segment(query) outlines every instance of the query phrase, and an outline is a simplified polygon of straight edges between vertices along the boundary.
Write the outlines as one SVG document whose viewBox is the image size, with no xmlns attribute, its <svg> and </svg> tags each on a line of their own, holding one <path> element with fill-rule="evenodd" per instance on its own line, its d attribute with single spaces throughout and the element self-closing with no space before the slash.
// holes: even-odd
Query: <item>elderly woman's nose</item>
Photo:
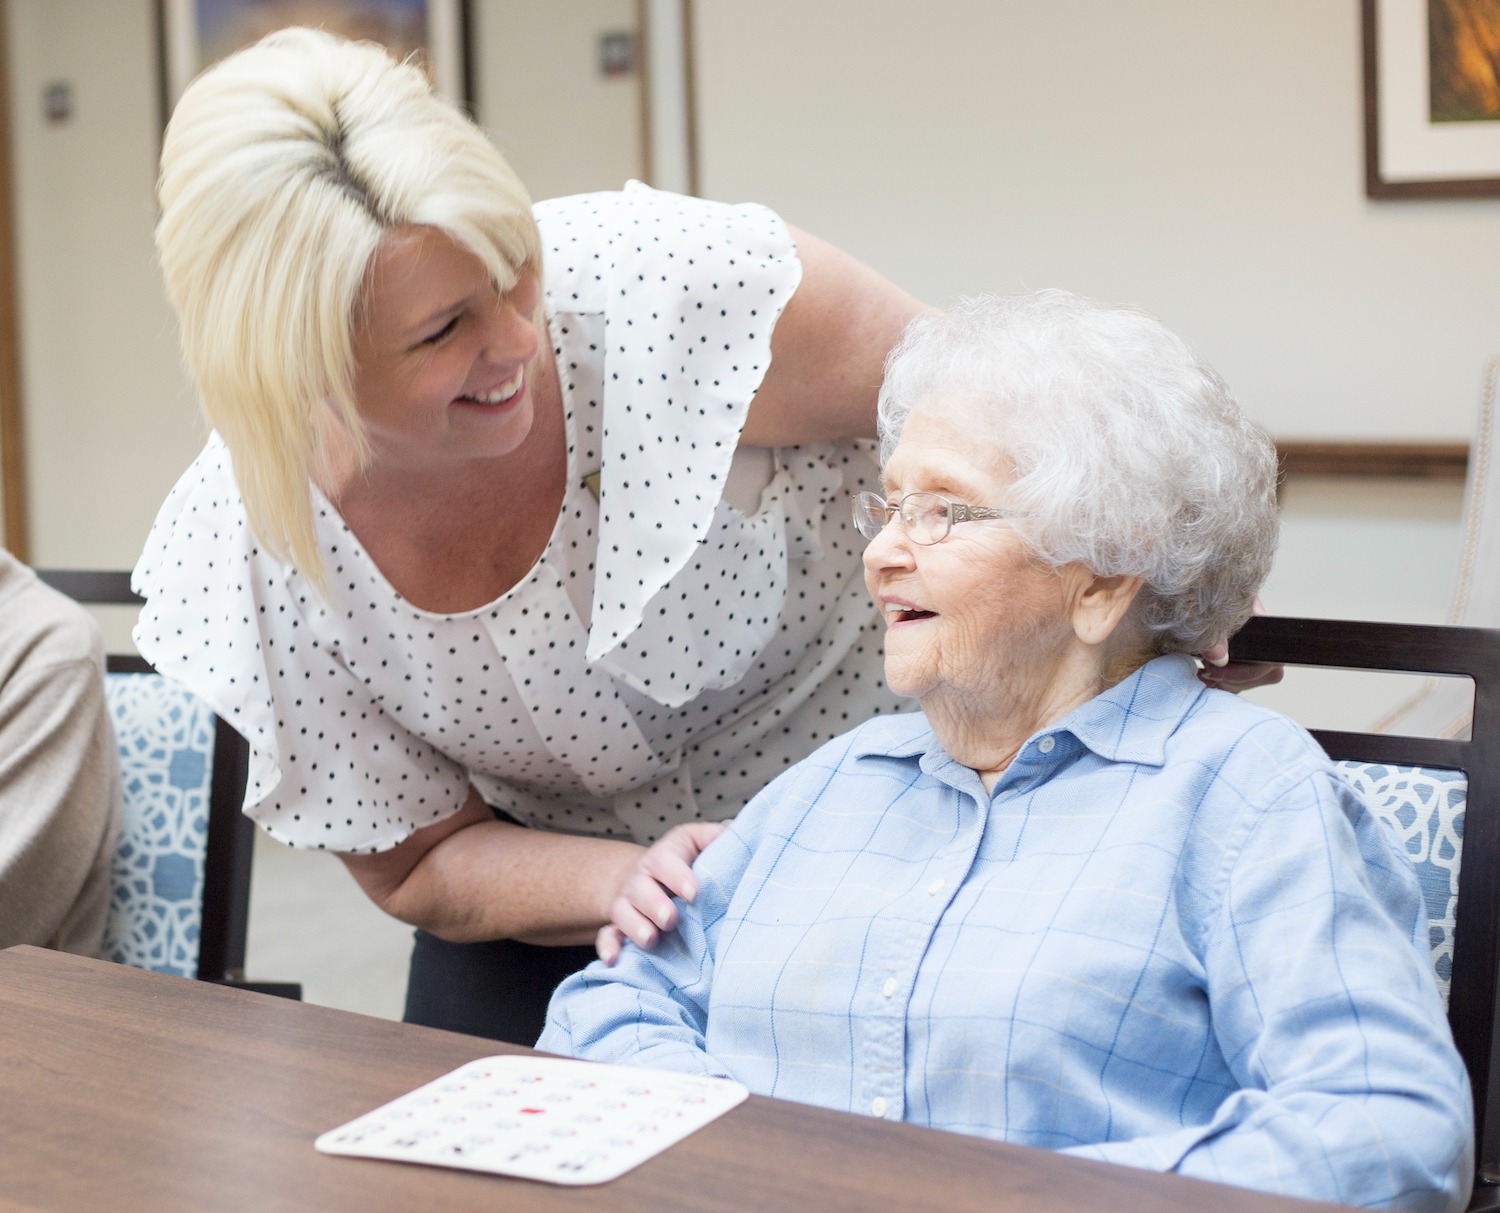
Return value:
<svg viewBox="0 0 1500 1213">
<path fill-rule="evenodd" d="M 911 564 L 911 545 L 899 520 L 893 514 L 877 535 L 867 543 L 863 557 L 865 568 L 869 571 Z"/>
</svg>

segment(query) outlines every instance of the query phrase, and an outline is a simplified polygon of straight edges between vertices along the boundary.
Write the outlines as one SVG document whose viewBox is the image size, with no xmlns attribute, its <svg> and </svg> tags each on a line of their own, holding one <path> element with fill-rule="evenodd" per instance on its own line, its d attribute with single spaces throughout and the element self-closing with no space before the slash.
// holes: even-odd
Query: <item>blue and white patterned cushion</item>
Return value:
<svg viewBox="0 0 1500 1213">
<path fill-rule="evenodd" d="M 140 968 L 189 977 L 197 974 L 215 726 L 214 713 L 191 693 L 154 674 L 111 674 L 106 678 L 106 693 L 121 756 L 124 809 L 120 842 L 112 867 L 110 901 L 104 940 L 104 958 Z"/>
<path fill-rule="evenodd" d="M 1432 962 L 1445 1007 L 1452 973 L 1454 924 L 1459 881 L 1467 782 L 1463 772 L 1342 760 L 1336 764 L 1373 812 L 1394 831 L 1413 860 L 1428 909 Z"/>
</svg>

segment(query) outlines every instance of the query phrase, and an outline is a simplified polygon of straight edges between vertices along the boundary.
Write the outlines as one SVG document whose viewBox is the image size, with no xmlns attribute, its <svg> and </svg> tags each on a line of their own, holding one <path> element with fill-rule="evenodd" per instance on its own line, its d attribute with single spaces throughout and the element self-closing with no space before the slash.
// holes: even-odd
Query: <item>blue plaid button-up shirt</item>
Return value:
<svg viewBox="0 0 1500 1213">
<path fill-rule="evenodd" d="M 676 930 L 651 952 L 629 945 L 614 969 L 596 963 L 558 988 L 539 1049 L 601 1060 L 732 1077 L 763 1094 L 1306 1197 L 1414 1208 L 1463 1208 L 1471 1171 L 1472 1101 L 1425 955 L 1427 926 L 1417 882 L 1404 853 L 1336 774 L 1308 734 L 1281 716 L 1200 684 L 1188 658 L 1162 657 L 1028 741 L 989 795 L 974 772 L 946 755 L 921 714 L 879 718 L 826 745 L 771 784 L 696 862 L 701 889 Z"/>
</svg>

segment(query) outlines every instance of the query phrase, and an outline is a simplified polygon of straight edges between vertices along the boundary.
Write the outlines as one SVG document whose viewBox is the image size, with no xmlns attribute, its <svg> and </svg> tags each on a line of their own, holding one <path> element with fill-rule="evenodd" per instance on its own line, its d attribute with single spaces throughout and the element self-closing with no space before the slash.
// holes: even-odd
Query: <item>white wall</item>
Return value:
<svg viewBox="0 0 1500 1213">
<path fill-rule="evenodd" d="M 474 98 L 485 129 L 537 199 L 614 187 L 642 174 L 642 110 L 637 75 L 606 77 L 598 69 L 599 38 L 606 33 L 634 30 L 635 0 L 568 0 L 477 0 L 472 10 L 477 47 Z"/>
<path fill-rule="evenodd" d="M 699 0 L 696 11 L 702 187 L 712 197 L 770 201 L 796 222 L 847 247 L 934 303 L 964 292 L 1058 286 L 1147 307 L 1190 340 L 1229 379 L 1249 411 L 1283 437 L 1468 438 L 1485 356 L 1500 350 L 1500 200 L 1373 203 L 1363 197 L 1358 5 L 1349 0 L 1112 0 Z"/>
<path fill-rule="evenodd" d="M 1500 200 L 1372 202 L 1363 196 L 1359 6 L 1347 0 L 1267 0 L 1237 5 L 1189 0 L 926 0 L 699 0 L 695 28 L 702 191 L 713 198 L 765 200 L 798 224 L 837 242 L 935 304 L 964 293 L 1056 286 L 1148 308 L 1180 332 L 1225 375 L 1248 411 L 1281 438 L 1468 440 L 1474 422 L 1485 356 L 1500 351 Z M 1447 616 L 1459 549 L 1460 486 L 1416 481 L 1296 480 L 1285 489 L 1283 546 L 1264 597 L 1278 613 L 1442 622 Z M 1325 684 L 1310 698 L 1302 674 L 1260 696 L 1317 724 L 1365 724 L 1407 693 L 1402 683 Z"/>
<path fill-rule="evenodd" d="M 153 189 L 159 130 L 151 0 L 9 0 L 10 98 L 17 246 L 20 345 L 32 560 L 39 564 L 118 567 L 133 564 L 158 505 L 203 440 L 191 394 L 179 368 L 174 323 L 152 264 Z M 66 82 L 74 93 L 74 117 L 65 124 L 48 125 L 43 112 L 43 91 L 54 82 Z"/>
</svg>

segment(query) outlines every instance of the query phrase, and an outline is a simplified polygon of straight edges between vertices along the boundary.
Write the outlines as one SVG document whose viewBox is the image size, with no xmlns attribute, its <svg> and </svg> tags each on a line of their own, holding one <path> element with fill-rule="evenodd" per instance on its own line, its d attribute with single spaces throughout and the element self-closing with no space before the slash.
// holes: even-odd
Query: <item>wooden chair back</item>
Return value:
<svg viewBox="0 0 1500 1213">
<path fill-rule="evenodd" d="M 1301 666 L 1401 672 L 1467 678 L 1473 683 L 1472 728 L 1468 737 L 1413 737 L 1384 732 L 1311 731 L 1334 760 L 1432 772 L 1462 772 L 1461 807 L 1452 815 L 1461 834 L 1461 856 L 1452 856 L 1458 879 L 1452 916 L 1448 1014 L 1455 1041 L 1468 1069 L 1475 1101 L 1479 1197 L 1500 1178 L 1500 1051 L 1497 1047 L 1496 991 L 1500 917 L 1500 629 L 1269 617 L 1256 617 L 1230 642 L 1233 658 Z M 1414 855 L 1420 865 L 1436 855 Z"/>
</svg>

